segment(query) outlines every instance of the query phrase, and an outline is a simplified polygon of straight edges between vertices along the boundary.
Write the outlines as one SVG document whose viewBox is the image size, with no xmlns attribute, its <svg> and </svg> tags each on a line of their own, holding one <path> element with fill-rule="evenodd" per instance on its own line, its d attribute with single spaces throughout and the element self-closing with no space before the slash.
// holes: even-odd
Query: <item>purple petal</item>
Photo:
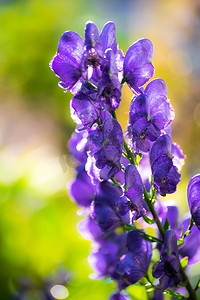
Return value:
<svg viewBox="0 0 200 300">
<path fill-rule="evenodd" d="M 107 50 L 105 49 L 111 48 L 116 55 L 117 49 L 116 32 L 116 28 L 114 22 L 109 22 L 105 24 L 101 33 L 100 36 L 101 41 L 104 53 Z"/>
<path fill-rule="evenodd" d="M 91 48 L 95 48 L 96 44 L 101 43 L 98 29 L 95 23 L 94 23 L 90 21 L 89 20 L 86 24 L 85 31 L 85 41 L 86 49 L 87 51 L 91 49 Z"/>
<path fill-rule="evenodd" d="M 141 118 L 147 118 L 148 114 L 148 107 L 147 98 L 146 96 L 142 94 L 142 95 L 135 97 L 132 98 L 129 111 L 129 124 L 133 126 L 136 121 Z"/>
<path fill-rule="evenodd" d="M 88 207 L 89 207 L 91 203 L 94 199 L 94 188 L 91 182 L 90 178 L 85 171 L 83 171 L 79 173 L 78 174 L 76 178 L 76 179 L 71 181 L 68 187 L 68 191 L 71 195 L 71 198 L 74 199 L 79 206 Z"/>
<path fill-rule="evenodd" d="M 71 31 L 68 31 L 63 34 L 60 39 L 58 46 L 58 52 L 53 59 L 50 64 L 51 69 L 56 73 L 61 81 L 60 86 L 64 88 L 72 88 L 81 77 L 81 63 L 84 51 L 84 46 L 82 38 L 76 33 Z"/>
<path fill-rule="evenodd" d="M 123 292 L 117 292 L 113 294 L 112 294 L 108 300 L 130 300 L 130 298 L 128 294 Z"/>
<path fill-rule="evenodd" d="M 130 86 L 134 88 L 134 86 L 139 87 L 146 83 L 153 75 L 154 71 L 154 68 L 152 64 L 153 50 L 153 46 L 150 40 L 146 39 L 141 39 L 133 44 L 127 51 L 125 55 L 124 62 L 124 77 L 126 78 L 127 82 Z"/>
<path fill-rule="evenodd" d="M 78 223 L 78 230 L 85 239 L 92 241 L 97 239 L 103 235 L 103 233 L 99 227 L 96 223 L 91 217 L 86 217 L 88 218 L 85 218 Z"/>
<path fill-rule="evenodd" d="M 166 155 L 169 157 L 171 156 L 171 150 L 172 144 L 171 137 L 168 135 L 162 135 L 155 141 L 151 149 L 150 154 L 150 163 L 152 167 L 154 163 L 157 158 L 161 156 Z"/>
<path fill-rule="evenodd" d="M 77 61 L 81 62 L 84 51 L 84 43 L 81 37 L 76 33 L 72 31 L 66 31 L 61 37 L 59 41 L 57 52 L 58 53 L 66 54 L 66 56 L 69 55 L 75 58 L 76 58 Z"/>
<path fill-rule="evenodd" d="M 163 129 L 169 125 L 170 123 L 174 118 L 174 112 L 172 107 L 168 101 L 167 98 L 167 89 L 164 80 L 160 79 L 155 79 L 148 84 L 144 92 L 144 93 L 148 95 L 149 107 L 149 113 L 152 124 L 153 122 L 159 129 Z"/>
<path fill-rule="evenodd" d="M 164 255 L 167 254 L 167 255 L 174 254 L 177 256 L 178 256 L 178 250 L 177 241 L 177 237 L 175 231 L 171 229 L 168 229 L 165 234 L 165 236 L 163 250 Z"/>
<path fill-rule="evenodd" d="M 137 166 L 132 165 L 128 165 L 126 168 L 125 173 L 125 187 L 126 191 L 130 189 L 130 188 L 134 188 L 137 192 L 142 198 L 143 192 L 143 185 L 141 177 L 136 167 Z"/>
<path fill-rule="evenodd" d="M 72 98 L 71 103 L 71 115 L 73 120 L 78 124 L 80 124 L 80 123 L 85 127 L 91 127 L 94 122 L 98 119 L 98 115 L 95 108 L 93 104 L 84 93 L 80 93 L 78 94 Z"/>
</svg>

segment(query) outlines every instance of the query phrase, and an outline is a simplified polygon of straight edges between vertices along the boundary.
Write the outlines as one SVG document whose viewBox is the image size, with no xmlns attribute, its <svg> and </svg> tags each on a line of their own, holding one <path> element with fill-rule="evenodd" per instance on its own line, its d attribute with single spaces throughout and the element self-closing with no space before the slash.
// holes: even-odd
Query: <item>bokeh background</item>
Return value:
<svg viewBox="0 0 200 300">
<path fill-rule="evenodd" d="M 172 137 L 182 148 L 187 157 L 182 172 L 182 180 L 176 193 L 167 198 L 179 201 L 180 217 L 188 210 L 186 195 L 187 184 L 191 176 L 200 171 L 200 2 L 193 0 L 142 0 L 138 1 L 134 0 L 20 0 L 0 0 L 0 182 L 0 300 L 17 299 L 18 293 L 27 300 L 46 300 L 51 288 L 58 284 L 66 286 L 71 300 L 86 299 L 105 300 L 115 287 L 110 281 L 94 281 L 88 277 L 92 271 L 87 261 L 91 243 L 83 239 L 77 231 L 77 223 L 82 219 L 77 214 L 77 207 L 67 196 L 66 184 L 73 176 L 73 163 L 68 155 L 67 142 L 75 126 L 70 118 L 69 105 L 71 95 L 63 92 L 57 85 L 58 79 L 48 66 L 55 53 L 60 35 L 67 30 L 74 30 L 84 37 L 84 25 L 87 20 L 95 21 L 100 30 L 109 19 L 115 21 L 117 29 L 117 38 L 120 48 L 125 52 L 135 40 L 145 37 L 152 40 L 154 47 L 155 78 L 161 77 L 165 80 L 168 88 L 168 95 L 177 115 L 172 125 Z M 125 127 L 131 95 L 128 89 L 124 88 L 122 102 L 118 112 L 118 117 Z M 145 299 L 143 289 L 136 286 L 129 289 L 135 299 Z M 56 298 L 67 296 L 66 289 L 53 289 Z M 194 275 L 198 273 L 198 268 L 193 268 Z"/>
</svg>

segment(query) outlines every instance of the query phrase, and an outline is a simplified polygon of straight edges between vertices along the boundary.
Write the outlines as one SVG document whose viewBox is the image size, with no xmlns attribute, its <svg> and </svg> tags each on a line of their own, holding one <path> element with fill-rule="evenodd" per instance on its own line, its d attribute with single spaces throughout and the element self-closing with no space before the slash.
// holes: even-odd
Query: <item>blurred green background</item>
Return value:
<svg viewBox="0 0 200 300">
<path fill-rule="evenodd" d="M 46 300 L 44 290 L 60 283 L 66 284 L 69 294 L 67 299 L 83 299 L 105 300 L 114 289 L 114 284 L 107 281 L 94 281 L 88 278 L 92 271 L 87 262 L 87 257 L 90 250 L 90 242 L 83 239 L 77 231 L 77 224 L 82 218 L 76 215 L 77 208 L 67 195 L 66 184 L 73 176 L 73 164 L 68 155 L 67 142 L 75 126 L 70 118 L 69 105 L 70 96 L 57 86 L 58 79 L 48 66 L 55 53 L 60 36 L 66 30 L 77 31 L 83 38 L 85 21 L 90 20 L 95 22 L 100 30 L 109 19 L 115 21 L 117 29 L 117 38 L 120 48 L 125 52 L 135 40 L 145 37 L 151 39 L 154 46 L 154 54 L 155 78 L 161 77 L 167 82 L 168 94 L 177 115 L 172 126 L 172 136 L 174 141 L 181 145 L 187 157 L 182 173 L 183 180 L 179 185 L 177 193 L 167 198 L 179 201 L 181 215 L 187 210 L 186 189 L 190 177 L 200 171 L 200 53 L 200 1 L 182 0 L 151 0 L 147 1 L 121 0 L 73 0 L 20 0 L 0 0 L 0 168 L 0 300 L 14 299 L 18 292 L 28 290 L 26 300 Z M 124 126 L 127 119 L 131 93 L 124 87 L 122 102 L 117 115 Z M 145 299 L 142 288 L 136 287 L 137 295 L 132 299 Z"/>
</svg>

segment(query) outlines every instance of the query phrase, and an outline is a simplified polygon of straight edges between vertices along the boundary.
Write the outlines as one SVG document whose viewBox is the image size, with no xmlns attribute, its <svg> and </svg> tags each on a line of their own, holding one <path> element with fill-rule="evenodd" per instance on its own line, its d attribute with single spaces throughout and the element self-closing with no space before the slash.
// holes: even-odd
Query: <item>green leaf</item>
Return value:
<svg viewBox="0 0 200 300">
<path fill-rule="evenodd" d="M 143 218 L 145 222 L 151 225 L 151 224 L 155 223 L 155 220 L 151 218 L 146 215 L 144 215 Z"/>
<path fill-rule="evenodd" d="M 169 223 L 168 219 L 165 219 L 164 226 L 163 227 L 166 232 L 169 228 Z"/>
<path fill-rule="evenodd" d="M 187 256 L 183 258 L 180 262 L 181 265 L 184 270 L 186 266 L 187 266 L 188 262 L 188 257 Z"/>
</svg>

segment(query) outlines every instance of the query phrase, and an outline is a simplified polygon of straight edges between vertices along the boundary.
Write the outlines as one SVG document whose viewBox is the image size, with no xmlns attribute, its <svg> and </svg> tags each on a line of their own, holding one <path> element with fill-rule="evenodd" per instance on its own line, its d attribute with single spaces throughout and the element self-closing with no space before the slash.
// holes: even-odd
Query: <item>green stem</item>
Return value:
<svg viewBox="0 0 200 300">
<path fill-rule="evenodd" d="M 160 221 L 154 208 L 154 206 L 152 202 L 153 201 L 150 201 L 148 194 L 144 185 L 143 184 L 143 189 L 145 201 L 149 209 L 152 214 L 153 218 L 154 219 L 156 223 L 160 233 L 163 239 L 164 239 L 165 235 L 165 231 L 161 223 L 160 222 Z"/>
</svg>

